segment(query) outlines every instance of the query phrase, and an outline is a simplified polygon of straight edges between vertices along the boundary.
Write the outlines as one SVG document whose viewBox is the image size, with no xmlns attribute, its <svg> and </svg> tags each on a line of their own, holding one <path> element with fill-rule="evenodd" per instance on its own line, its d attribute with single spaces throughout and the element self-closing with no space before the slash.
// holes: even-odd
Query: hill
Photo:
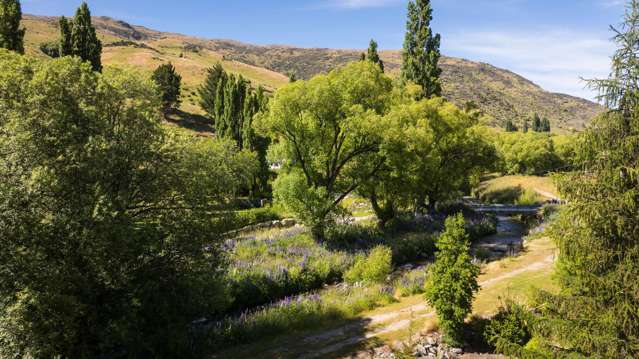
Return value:
<svg viewBox="0 0 639 359">
<path fill-rule="evenodd" d="M 308 79 L 316 74 L 326 72 L 347 62 L 359 59 L 361 50 L 344 50 L 282 46 L 257 46 L 229 40 L 212 40 L 171 33 L 165 33 L 105 17 L 96 17 L 93 21 L 104 44 L 103 59 L 104 64 L 135 66 L 149 72 L 163 62 L 172 61 L 184 79 L 183 110 L 192 113 L 200 113 L 196 91 L 207 68 L 220 61 L 227 71 L 241 74 L 256 84 L 264 86 L 269 90 L 274 90 L 288 82 L 288 74 L 294 73 L 298 78 Z M 549 118 L 553 128 L 564 131 L 579 130 L 604 108 L 587 100 L 567 95 L 548 92 L 530 81 L 512 72 L 486 64 L 452 57 L 443 57 L 441 61 L 443 72 L 444 96 L 459 106 L 473 100 L 490 118 L 491 125 L 500 126 L 509 119 L 521 119 L 536 113 Z M 25 15 L 23 22 L 27 30 L 26 42 L 27 52 L 35 56 L 46 56 L 39 49 L 40 44 L 58 39 L 57 18 Z M 391 76 L 398 74 L 401 62 L 400 51 L 383 51 L 381 55 Z"/>
</svg>

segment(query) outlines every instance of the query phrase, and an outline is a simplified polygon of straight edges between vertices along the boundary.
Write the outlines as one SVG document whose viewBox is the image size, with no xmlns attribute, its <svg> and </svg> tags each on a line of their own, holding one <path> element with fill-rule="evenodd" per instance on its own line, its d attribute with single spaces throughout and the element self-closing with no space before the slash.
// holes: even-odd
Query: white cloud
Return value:
<svg viewBox="0 0 639 359">
<path fill-rule="evenodd" d="M 469 32 L 449 34 L 443 43 L 445 53 L 485 62 L 511 70 L 531 80 L 549 91 L 560 92 L 591 99 L 596 95 L 586 88 L 581 78 L 606 78 L 610 68 L 610 57 L 614 51 L 614 45 L 605 36 L 586 34 L 579 32 L 560 30 L 543 30 L 529 33 L 503 31 Z"/>
</svg>

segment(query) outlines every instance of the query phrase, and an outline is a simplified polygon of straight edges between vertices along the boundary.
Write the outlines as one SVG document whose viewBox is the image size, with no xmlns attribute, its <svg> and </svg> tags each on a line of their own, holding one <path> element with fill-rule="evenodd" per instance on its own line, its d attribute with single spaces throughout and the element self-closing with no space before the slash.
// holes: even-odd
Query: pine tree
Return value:
<svg viewBox="0 0 639 359">
<path fill-rule="evenodd" d="M 223 92 L 227 79 L 227 75 L 220 63 L 216 63 L 213 67 L 207 69 L 207 74 L 204 83 L 199 87 L 198 92 L 200 99 L 200 106 L 208 115 L 212 120 L 215 125 L 219 119 L 220 120 L 223 107 Z"/>
<path fill-rule="evenodd" d="M 508 120 L 505 125 L 505 131 L 508 132 L 517 132 L 518 130 L 517 126 L 514 124 L 512 120 Z"/>
<path fill-rule="evenodd" d="M 550 132 L 551 130 L 550 122 L 548 118 L 544 118 L 541 123 L 541 132 Z"/>
<path fill-rule="evenodd" d="M 63 15 L 59 21 L 60 34 L 59 53 L 60 57 L 69 56 L 73 56 L 73 51 L 72 28 L 73 24 L 65 17 Z"/>
<path fill-rule="evenodd" d="M 535 113 L 533 117 L 533 124 L 532 128 L 534 132 L 541 132 L 542 130 L 542 123 L 541 119 L 537 113 Z"/>
<path fill-rule="evenodd" d="M 163 110 L 166 112 L 180 105 L 181 77 L 176 71 L 174 66 L 170 63 L 161 65 L 153 72 L 152 78 L 158 87 L 162 98 Z"/>
<path fill-rule="evenodd" d="M 72 54 L 79 57 L 84 61 L 91 63 L 93 70 L 100 72 L 102 69 L 101 59 L 102 45 L 96 34 L 96 31 L 92 24 L 91 15 L 89 8 L 86 2 L 83 2 L 76 12 L 72 29 L 72 39 L 73 47 Z"/>
<path fill-rule="evenodd" d="M 384 67 L 384 63 L 379 56 L 378 51 L 378 45 L 376 41 L 372 39 L 370 42 L 368 50 L 365 59 L 374 63 L 378 64 L 383 72 L 384 72 L 385 68 Z"/>
<path fill-rule="evenodd" d="M 470 254 L 470 239 L 465 229 L 465 222 L 462 214 L 447 218 L 445 224 L 445 230 L 438 239 L 436 245 L 438 250 L 435 262 L 432 267 L 426 287 L 426 297 L 429 303 L 436 309 L 440 326 L 448 340 L 455 345 L 461 344 L 464 320 L 471 313 L 474 294 L 478 291 L 479 287 L 477 280 L 481 269 L 472 263 L 472 258 Z"/>
<path fill-rule="evenodd" d="M 611 110 L 596 120 L 582 137 L 578 153 L 581 163 L 580 169 L 563 177 L 559 183 L 560 191 L 568 203 L 557 222 L 552 226 L 551 235 L 559 246 L 558 277 L 561 290 L 558 294 L 542 293 L 537 298 L 541 312 L 539 334 L 565 353 L 597 358 L 639 358 L 639 243 L 639 74 L 636 69 L 639 58 L 639 1 L 631 0 L 623 27 L 614 38 L 619 46 L 612 62 L 613 66 L 610 78 L 603 80 L 593 80 L 589 84 L 600 92 L 602 100 Z"/>
<path fill-rule="evenodd" d="M 24 41 L 25 29 L 20 29 L 20 24 L 22 17 L 21 5 L 19 0 L 0 0 L 0 48 L 4 48 L 22 54 L 24 53 Z"/>
<path fill-rule="evenodd" d="M 432 18 L 432 8 L 429 0 L 411 0 L 408 5 L 408 13 L 407 30 L 404 42 L 402 57 L 403 61 L 402 66 L 402 79 L 406 81 L 411 81 L 421 86 L 423 90 L 423 98 L 429 98 L 435 96 L 441 96 L 442 89 L 441 88 L 440 76 L 442 71 L 439 67 L 440 51 L 441 38 L 439 34 L 434 35 L 430 25 Z"/>
<path fill-rule="evenodd" d="M 524 133 L 528 133 L 529 131 L 529 122 L 527 118 L 525 118 L 524 121 L 523 127 L 523 131 Z"/>
</svg>

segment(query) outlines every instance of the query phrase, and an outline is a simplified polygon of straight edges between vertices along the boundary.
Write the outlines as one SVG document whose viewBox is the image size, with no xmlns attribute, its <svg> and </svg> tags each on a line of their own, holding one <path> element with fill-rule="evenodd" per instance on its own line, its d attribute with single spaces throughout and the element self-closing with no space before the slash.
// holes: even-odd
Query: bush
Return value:
<svg viewBox="0 0 639 359">
<path fill-rule="evenodd" d="M 283 217 L 278 209 L 271 207 L 265 207 L 263 208 L 257 208 L 245 210 L 242 210 L 235 212 L 235 223 L 236 228 L 241 228 L 261 223 L 283 219 Z"/>
<path fill-rule="evenodd" d="M 423 294 L 425 291 L 425 285 L 428 274 L 426 269 L 420 268 L 403 274 L 395 283 L 395 287 L 398 293 L 402 297 L 406 297 L 419 294 Z"/>
<path fill-rule="evenodd" d="M 383 246 L 379 246 L 375 248 L 366 256 L 360 254 L 356 258 L 355 263 L 344 275 L 344 280 L 349 283 L 364 282 L 368 283 L 383 282 L 392 271 L 392 251 L 390 248 Z"/>
<path fill-rule="evenodd" d="M 41 43 L 39 47 L 42 52 L 48 56 L 52 58 L 56 58 L 60 57 L 60 53 L 59 48 L 60 45 L 58 41 L 53 41 L 49 42 Z"/>
<path fill-rule="evenodd" d="M 529 311 L 524 307 L 515 303 L 509 302 L 500 308 L 499 312 L 494 316 L 486 327 L 484 332 L 484 336 L 488 344 L 492 346 L 497 352 L 504 354 L 506 348 L 513 345 L 520 346 L 526 345 L 532 337 L 530 331 L 533 317 Z"/>
</svg>

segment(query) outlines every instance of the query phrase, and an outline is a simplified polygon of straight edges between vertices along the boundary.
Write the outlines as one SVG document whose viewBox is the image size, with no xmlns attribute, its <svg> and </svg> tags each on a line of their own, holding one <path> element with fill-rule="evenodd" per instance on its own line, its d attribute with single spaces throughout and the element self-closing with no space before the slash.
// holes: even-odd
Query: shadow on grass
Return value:
<svg viewBox="0 0 639 359">
<path fill-rule="evenodd" d="M 306 322 L 294 325 L 288 330 L 276 336 L 267 332 L 254 336 L 237 345 L 227 345 L 221 344 L 219 350 L 217 350 L 209 357 L 214 358 L 236 359 L 245 358 L 286 359 L 301 358 L 322 358 L 333 357 L 338 353 L 348 353 L 378 346 L 382 343 L 377 339 L 366 338 L 366 334 L 370 329 L 370 319 L 348 319 L 337 317 L 321 317 L 309 318 Z"/>
<path fill-rule="evenodd" d="M 172 124 L 203 134 L 210 135 L 214 135 L 214 129 L 212 120 L 204 116 L 199 115 L 185 112 L 180 110 L 172 110 L 171 112 L 167 113 L 165 117 L 166 121 Z"/>
<path fill-rule="evenodd" d="M 509 187 L 498 190 L 487 192 L 481 194 L 480 199 L 483 202 L 488 203 L 511 204 L 515 204 L 524 192 L 523 188 L 520 186 L 516 186 L 514 187 Z"/>
</svg>

